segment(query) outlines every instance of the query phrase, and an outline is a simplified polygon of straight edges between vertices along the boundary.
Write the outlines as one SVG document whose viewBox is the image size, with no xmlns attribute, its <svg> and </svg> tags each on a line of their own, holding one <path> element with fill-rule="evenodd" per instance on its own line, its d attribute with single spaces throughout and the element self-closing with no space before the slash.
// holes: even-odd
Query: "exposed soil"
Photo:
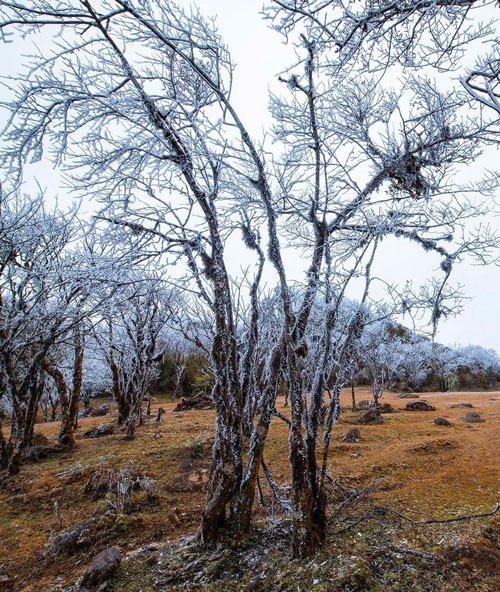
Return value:
<svg viewBox="0 0 500 592">
<path fill-rule="evenodd" d="M 391 403 L 398 412 L 386 415 L 382 424 L 360 426 L 360 443 L 340 441 L 358 415 L 346 410 L 334 430 L 330 460 L 330 473 L 339 488 L 361 490 L 379 479 L 378 487 L 353 511 L 353 516 L 371 515 L 354 526 L 349 522 L 349 509 L 340 521 L 332 521 L 330 536 L 323 552 L 311 561 L 291 562 L 288 555 L 289 525 L 285 516 L 270 516 L 266 508 L 256 506 L 256 531 L 246 539 L 211 552 L 200 552 L 194 540 L 203 505 L 209 465 L 214 413 L 207 409 L 172 414 L 174 403 L 160 401 L 152 407 L 152 419 L 161 405 L 166 411 L 160 424 L 148 421 L 137 429 L 136 438 L 130 442 L 116 427 L 113 434 L 94 439 L 83 439 L 83 432 L 114 420 L 114 416 L 80 418 L 76 449 L 22 465 L 21 474 L 12 480 L 0 475 L 0 590 L 25 591 L 76 590 L 75 583 L 98 552 L 113 544 L 125 558 L 108 588 L 117 592 L 168 590 L 249 590 L 416 591 L 499 591 L 500 581 L 497 566 L 500 550 L 500 512 L 493 517 L 452 523 L 417 526 L 379 508 L 388 507 L 417 520 L 488 512 L 500 500 L 500 400 L 492 393 L 421 393 L 436 411 L 404 411 L 406 401 L 395 398 L 398 393 L 384 395 L 383 402 Z M 125 515 L 118 520 L 101 490 L 96 495 L 83 487 L 97 471 L 126 469 L 152 480 L 152 490 L 133 490 Z M 287 427 L 281 420 L 274 419 L 264 456 L 277 482 L 285 491 L 290 481 L 287 459 Z M 55 553 L 48 552 L 58 536 L 88 519 L 92 526 L 79 543 Z M 470 403 L 485 421 L 472 427 L 459 420 L 464 412 L 461 403 Z M 59 423 L 37 424 L 36 432 L 46 436 L 50 447 L 55 444 Z M 340 500 L 332 485 L 330 516 Z M 357 399 L 369 399 L 369 389 L 357 389 Z M 342 404 L 349 409 L 351 389 L 342 394 Z M 451 426 L 434 425 L 435 417 L 446 417 Z M 404 549 L 419 550 L 424 556 L 408 554 Z M 288 414 L 280 398 L 278 410 Z M 270 497 L 263 484 L 264 500 Z"/>
</svg>

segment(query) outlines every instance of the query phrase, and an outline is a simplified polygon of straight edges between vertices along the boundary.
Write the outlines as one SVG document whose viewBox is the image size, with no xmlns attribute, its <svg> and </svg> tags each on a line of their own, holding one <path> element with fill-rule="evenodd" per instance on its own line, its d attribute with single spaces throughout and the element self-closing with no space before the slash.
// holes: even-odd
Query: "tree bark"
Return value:
<svg viewBox="0 0 500 592">
<path fill-rule="evenodd" d="M 71 396 L 67 408 L 66 413 L 62 413 L 61 427 L 58 439 L 60 444 L 72 448 L 75 444 L 74 430 L 77 422 L 78 411 L 80 399 L 82 383 L 83 357 L 83 348 L 80 331 L 76 328 L 74 339 L 74 354 L 73 377 L 73 386 Z"/>
</svg>

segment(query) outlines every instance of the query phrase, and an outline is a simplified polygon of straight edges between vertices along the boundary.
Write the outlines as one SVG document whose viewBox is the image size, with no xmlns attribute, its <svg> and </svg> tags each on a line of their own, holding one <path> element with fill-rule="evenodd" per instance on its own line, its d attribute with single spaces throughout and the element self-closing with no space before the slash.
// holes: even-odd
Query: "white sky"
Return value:
<svg viewBox="0 0 500 592">
<path fill-rule="evenodd" d="M 281 83 L 277 82 L 277 74 L 293 61 L 293 49 L 284 45 L 280 36 L 268 28 L 259 13 L 262 1 L 209 0 L 197 0 L 196 4 L 204 16 L 217 16 L 216 22 L 220 32 L 237 66 L 234 83 L 233 102 L 248 127 L 256 136 L 260 136 L 270 120 L 267 110 L 268 90 L 276 90 Z M 465 293 L 469 300 L 464 301 L 464 311 L 459 317 L 448 319 L 441 323 L 437 339 L 446 344 L 476 344 L 495 349 L 500 353 L 500 268 L 493 266 L 483 267 L 464 264 L 454 270 L 454 283 L 463 284 Z M 439 267 L 439 260 L 413 245 L 405 245 L 399 240 L 395 249 L 395 242 L 388 240 L 383 245 L 379 254 L 377 271 L 381 276 L 403 281 L 410 277 L 417 285 L 421 283 Z M 488 165 L 491 170 L 500 170 L 500 161 L 498 150 L 493 150 Z M 491 226 L 500 230 L 500 220 L 493 213 L 488 221 Z M 187 0 L 179 0 L 179 5 L 188 9 L 193 3 Z M 288 261 L 290 269 L 290 263 L 297 265 L 297 261 Z"/>
<path fill-rule="evenodd" d="M 217 15 L 217 24 L 222 37 L 225 41 L 237 66 L 234 79 L 233 102 L 250 133 L 259 138 L 270 122 L 270 117 L 267 110 L 269 89 L 276 90 L 280 84 L 276 75 L 294 60 L 293 49 L 284 45 L 280 36 L 269 29 L 259 14 L 261 0 L 197 0 L 197 4 L 204 16 Z M 454 272 L 454 281 L 464 285 L 464 293 L 471 299 L 465 302 L 463 315 L 444 321 L 439 328 L 438 340 L 447 344 L 467 344 L 472 343 L 494 348 L 500 352 L 500 315 L 498 311 L 500 300 L 500 267 L 478 267 L 465 264 Z M 382 276 L 401 281 L 411 277 L 418 285 L 439 266 L 439 261 L 411 245 L 395 247 L 388 239 L 382 246 L 377 271 Z M 1 63 L 4 71 L 14 72 L 24 62 L 19 43 L 2 47 Z M 54 176 L 41 165 L 35 171 L 41 186 L 51 186 Z M 498 152 L 494 151 L 490 157 L 489 168 L 496 171 L 500 168 Z M 288 258 L 288 267 L 296 269 L 304 268 L 292 252 Z M 488 222 L 495 228 L 500 229 L 500 220 L 492 214 Z M 235 267 L 241 264 L 239 254 L 235 253 L 232 263 Z M 185 0 L 178 0 L 178 4 L 187 9 L 192 3 Z"/>
</svg>

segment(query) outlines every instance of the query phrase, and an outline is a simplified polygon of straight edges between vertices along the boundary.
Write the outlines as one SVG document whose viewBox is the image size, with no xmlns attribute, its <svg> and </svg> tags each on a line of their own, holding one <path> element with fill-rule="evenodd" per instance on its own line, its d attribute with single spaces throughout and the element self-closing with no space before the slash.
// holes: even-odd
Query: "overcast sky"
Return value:
<svg viewBox="0 0 500 592">
<path fill-rule="evenodd" d="M 250 132 L 256 137 L 261 137 L 271 120 L 267 110 L 269 89 L 277 90 L 280 84 L 276 77 L 294 58 L 293 48 L 285 46 L 277 33 L 270 30 L 259 14 L 261 1 L 248 0 L 236 2 L 232 0 L 199 0 L 195 2 L 205 16 L 217 16 L 216 22 L 222 37 L 225 41 L 237 66 L 234 79 L 233 102 Z M 464 305 L 464 311 L 460 317 L 444 321 L 439 328 L 438 340 L 447 344 L 467 344 L 472 343 L 494 348 L 500 352 L 500 315 L 496 312 L 500 301 L 500 267 L 477 267 L 465 264 L 455 271 L 454 282 L 463 284 L 465 294 L 469 298 Z M 382 246 L 377 271 L 381 275 L 401 282 L 409 277 L 420 284 L 439 267 L 439 258 L 423 254 L 416 246 L 398 244 L 396 249 L 393 242 L 387 240 Z M 25 62 L 21 55 L 23 48 L 22 44 L 16 43 L 9 46 L 2 45 L 2 64 L 4 71 L 13 72 Z M 50 192 L 54 192 L 53 175 L 43 164 L 32 170 L 42 185 L 50 187 Z M 488 167 L 492 170 L 500 169 L 498 150 L 494 150 L 489 157 Z M 300 270 L 304 266 L 292 252 L 288 257 L 288 267 Z M 500 220 L 492 213 L 488 221 L 495 228 L 500 229 Z M 241 265 L 239 254 L 235 252 L 232 263 L 235 267 Z M 189 10 L 191 3 L 186 0 L 178 0 L 179 5 Z"/>
</svg>

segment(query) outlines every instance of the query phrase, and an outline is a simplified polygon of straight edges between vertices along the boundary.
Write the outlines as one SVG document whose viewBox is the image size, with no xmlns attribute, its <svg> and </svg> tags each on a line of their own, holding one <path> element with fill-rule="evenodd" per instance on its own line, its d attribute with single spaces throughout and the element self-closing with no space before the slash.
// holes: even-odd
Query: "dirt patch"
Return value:
<svg viewBox="0 0 500 592">
<path fill-rule="evenodd" d="M 471 542 L 452 545 L 444 549 L 441 555 L 445 560 L 454 562 L 459 561 L 463 562 L 473 569 L 479 569 L 491 574 L 500 574 L 500 551 L 490 544 L 478 542 Z"/>
</svg>

